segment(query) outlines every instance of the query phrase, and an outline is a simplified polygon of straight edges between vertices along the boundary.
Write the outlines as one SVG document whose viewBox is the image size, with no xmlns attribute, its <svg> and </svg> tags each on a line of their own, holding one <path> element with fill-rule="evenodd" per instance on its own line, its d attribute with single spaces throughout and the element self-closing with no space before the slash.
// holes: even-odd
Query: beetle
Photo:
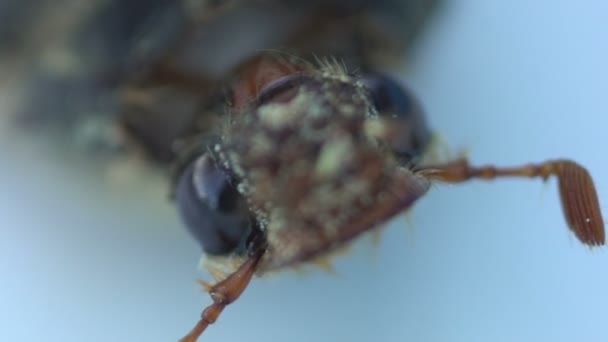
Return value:
<svg viewBox="0 0 608 342">
<path fill-rule="evenodd" d="M 343 246 L 365 232 L 373 230 L 423 197 L 434 181 L 456 183 L 478 178 L 489 179 L 500 177 L 557 177 L 567 224 L 580 241 L 590 246 L 604 245 L 603 223 L 593 183 L 587 171 L 573 161 L 560 159 L 513 168 L 473 167 L 464 159 L 432 164 L 424 160 L 432 138 L 420 105 L 409 91 L 381 71 L 392 48 L 399 57 L 403 48 L 388 41 L 388 49 L 377 56 L 371 42 L 377 42 L 383 34 L 373 34 L 377 26 L 366 26 L 365 14 L 378 8 L 363 1 L 354 5 L 336 0 L 329 5 L 314 4 L 306 8 L 308 21 L 278 44 L 285 53 L 272 51 L 243 56 L 228 66 L 215 66 L 216 76 L 179 70 L 184 63 L 180 45 L 210 47 L 209 42 L 193 44 L 195 34 L 185 28 L 180 34 L 184 39 L 154 54 L 145 48 L 133 57 L 134 64 L 144 66 L 126 76 L 112 75 L 121 81 L 119 123 L 126 136 L 143 149 L 149 157 L 164 165 L 173 164 L 173 198 L 186 226 L 200 243 L 205 253 L 219 259 L 235 259 L 242 264 L 215 285 L 205 284 L 213 300 L 200 321 L 183 340 L 192 342 L 217 318 L 225 306 L 237 300 L 253 276 L 315 260 Z M 195 32 L 218 32 L 226 29 L 225 25 L 257 9 L 257 5 L 223 9 L 202 23 Z"/>
<path fill-rule="evenodd" d="M 411 206 L 426 193 L 433 181 L 457 183 L 475 179 L 493 179 L 501 177 L 557 177 L 562 204 L 568 225 L 581 242 L 590 246 L 604 245 L 605 240 L 602 217 L 595 188 L 587 170 L 573 161 L 561 159 L 511 168 L 471 166 L 464 158 L 428 166 L 417 160 L 430 143 L 430 135 L 419 106 L 411 94 L 387 76 L 375 74 L 351 76 L 335 61 L 324 62 L 317 66 L 273 56 L 261 56 L 243 69 L 233 88 L 229 114 L 230 119 L 215 137 L 179 168 L 176 190 L 176 201 L 186 224 L 201 243 L 206 253 L 213 255 L 241 255 L 244 261 L 236 271 L 214 285 L 203 283 L 215 302 L 205 310 L 200 321 L 183 341 L 193 341 L 217 318 L 225 306 L 237 300 L 252 276 L 321 258 Z"/>
</svg>

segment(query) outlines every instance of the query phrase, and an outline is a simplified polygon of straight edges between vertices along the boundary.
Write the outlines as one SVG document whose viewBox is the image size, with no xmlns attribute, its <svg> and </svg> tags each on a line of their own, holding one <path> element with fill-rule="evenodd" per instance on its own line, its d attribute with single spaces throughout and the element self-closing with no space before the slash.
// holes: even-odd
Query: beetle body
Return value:
<svg viewBox="0 0 608 342">
<path fill-rule="evenodd" d="M 431 137 L 419 106 L 410 93 L 379 70 L 396 67 L 437 1 L 327 1 L 203 2 L 193 5 L 185 1 L 169 2 L 160 0 L 141 7 L 137 1 L 97 3 L 71 9 L 62 30 L 55 32 L 65 43 L 63 56 L 84 62 L 65 70 L 32 57 L 29 62 L 36 66 L 25 88 L 38 101 L 26 103 L 17 119 L 35 130 L 49 126 L 69 138 L 72 133 L 63 133 L 65 126 L 78 136 L 77 142 L 101 150 L 125 153 L 136 147 L 157 165 L 173 168 L 173 195 L 184 222 L 209 256 L 249 255 L 250 243 L 261 231 L 270 244 L 260 270 L 292 265 L 320 256 L 403 209 L 425 192 L 429 183 L 412 176 L 412 182 L 403 180 L 402 187 L 419 183 L 416 191 L 402 199 L 400 204 L 388 204 L 385 213 L 358 228 L 340 232 L 347 222 L 357 220 L 355 213 L 369 211 L 379 196 L 389 197 L 394 172 L 412 173 L 403 167 L 420 158 Z M 36 13 L 36 20 L 53 28 L 62 16 L 48 8 L 50 14 Z M 313 169 L 313 178 L 304 179 L 296 174 Z M 264 170 L 258 164 L 266 161 L 277 170 Z M 278 220 L 289 221 L 295 226 L 285 227 Z M 122 135 L 111 134 L 118 127 Z M 80 95 L 72 99 L 75 90 Z"/>
<path fill-rule="evenodd" d="M 262 231 L 269 247 L 258 271 L 297 264 L 325 254 L 404 209 L 427 190 L 429 183 L 414 176 L 398 185 L 417 187 L 413 193 L 396 198 L 390 193 L 393 172 L 411 172 L 402 167 L 421 157 L 430 140 L 430 133 L 418 104 L 410 93 L 380 70 L 391 66 L 403 53 L 414 32 L 435 2 L 405 3 L 386 1 L 377 3 L 315 2 L 302 5 L 278 1 L 268 5 L 257 4 L 223 10 L 199 26 L 169 52 L 129 78 L 119 119 L 126 132 L 153 158 L 162 163 L 173 162 L 176 203 L 186 224 L 208 254 L 216 256 L 244 255 L 250 253 L 248 242 Z M 378 196 L 388 198 L 383 213 L 354 230 L 346 222 L 359 220 L 354 214 L 373 210 Z M 219 197 L 235 190 L 238 204 L 228 211 L 222 211 L 208 195 L 210 191 Z M 184 69 L 184 59 L 192 54 L 199 59 L 197 69 Z M 230 40 L 238 40 L 239 49 L 227 59 L 217 58 L 233 47 Z M 402 37 L 392 37 L 399 25 L 411 26 Z M 307 179 L 296 174 L 314 170 L 320 176 Z M 200 185 L 218 173 L 225 177 L 207 183 L 209 190 Z M 254 26 L 234 25 L 235 21 L 260 23 Z M 239 41 L 241 37 L 258 41 L 254 44 Z M 236 33 L 231 27 L 246 30 L 248 34 Z M 178 107 L 165 105 L 176 101 L 183 103 Z M 204 165 L 213 169 L 209 172 L 195 165 Z M 376 45 L 385 42 L 384 50 Z M 357 70 L 357 76 L 348 70 Z"/>
</svg>

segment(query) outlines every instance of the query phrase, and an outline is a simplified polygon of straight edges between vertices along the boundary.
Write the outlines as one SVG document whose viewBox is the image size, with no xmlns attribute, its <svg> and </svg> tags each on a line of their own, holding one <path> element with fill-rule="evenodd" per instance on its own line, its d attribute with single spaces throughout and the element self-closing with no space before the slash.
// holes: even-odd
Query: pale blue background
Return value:
<svg viewBox="0 0 608 342">
<path fill-rule="evenodd" d="M 480 182 L 459 186 L 438 186 L 412 211 L 410 229 L 402 217 L 386 230 L 377 249 L 365 238 L 350 255 L 337 259 L 335 277 L 316 270 L 303 275 L 289 272 L 254 282 L 238 303 L 230 307 L 206 335 L 204 341 L 603 341 L 608 341 L 608 250 L 589 251 L 575 240 L 564 225 L 554 182 L 544 186 L 540 181 L 506 181 L 490 184 Z M 178 224 L 162 188 L 146 176 L 115 188 L 100 180 L 103 165 L 86 164 L 71 157 L 58 158 L 54 150 L 23 141 L 4 131 L 0 139 L 1 170 L 0 195 L 0 341 L 174 341 L 188 331 L 209 299 L 193 284 L 196 277 L 210 277 L 196 270 L 200 250 Z M 514 164 L 570 156 L 588 167 L 595 176 L 604 211 L 608 212 L 608 166 L 605 151 L 608 75 L 608 3 L 604 1 L 477 1 L 452 1 L 437 18 L 412 56 L 403 77 L 424 101 L 432 125 L 443 134 L 455 153 L 466 148 L 475 163 Z"/>
</svg>

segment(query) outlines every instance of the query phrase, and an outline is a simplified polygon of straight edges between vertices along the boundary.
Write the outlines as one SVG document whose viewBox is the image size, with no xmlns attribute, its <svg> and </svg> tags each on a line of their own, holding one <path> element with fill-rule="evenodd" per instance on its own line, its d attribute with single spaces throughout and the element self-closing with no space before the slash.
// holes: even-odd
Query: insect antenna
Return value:
<svg viewBox="0 0 608 342">
<path fill-rule="evenodd" d="M 581 242 L 592 247 L 605 244 L 604 222 L 602 217 L 598 198 L 593 181 L 588 171 L 574 161 L 566 160 L 552 160 L 537 164 L 532 164 L 516 167 L 496 167 L 491 165 L 479 167 L 470 166 L 466 159 L 460 159 L 446 164 L 419 168 L 416 171 L 431 179 L 435 179 L 443 182 L 454 183 L 464 182 L 473 179 L 482 179 L 491 180 L 502 177 L 516 177 L 539 178 L 546 180 L 551 176 L 557 176 L 562 207 L 569 227 Z"/>
<path fill-rule="evenodd" d="M 218 318 L 225 307 L 237 300 L 247 287 L 254 273 L 256 272 L 258 264 L 266 249 L 259 249 L 256 253 L 244 262 L 235 272 L 231 274 L 225 279 L 212 286 L 207 284 L 204 285 L 213 300 L 213 304 L 209 305 L 203 312 L 199 321 L 194 327 L 180 342 L 196 342 L 208 326 L 214 323 Z"/>
</svg>

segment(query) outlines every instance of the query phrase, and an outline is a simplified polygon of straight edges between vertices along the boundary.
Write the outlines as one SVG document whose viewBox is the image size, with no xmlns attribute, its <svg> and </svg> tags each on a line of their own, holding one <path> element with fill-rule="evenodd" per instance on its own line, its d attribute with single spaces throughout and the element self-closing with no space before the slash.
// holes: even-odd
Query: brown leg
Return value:
<svg viewBox="0 0 608 342">
<path fill-rule="evenodd" d="M 450 183 L 458 183 L 467 181 L 471 179 L 483 179 L 490 180 L 501 177 L 514 177 L 541 178 L 545 180 L 550 176 L 557 176 L 561 201 L 565 216 L 570 228 L 581 242 L 590 246 L 604 245 L 605 241 L 604 225 L 597 195 L 591 176 L 585 168 L 570 160 L 553 160 L 538 164 L 532 164 L 516 167 L 504 168 L 492 166 L 475 167 L 468 164 L 467 160 L 461 159 L 446 164 L 419 168 L 415 170 L 432 179 Z"/>
</svg>

